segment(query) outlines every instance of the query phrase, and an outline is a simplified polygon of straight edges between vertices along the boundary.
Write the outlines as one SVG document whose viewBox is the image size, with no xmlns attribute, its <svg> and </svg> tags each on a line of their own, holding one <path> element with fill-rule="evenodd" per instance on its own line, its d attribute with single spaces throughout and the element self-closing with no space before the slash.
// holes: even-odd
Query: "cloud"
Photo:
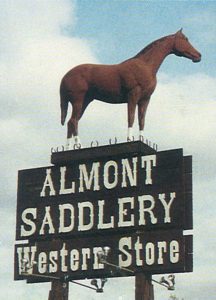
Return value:
<svg viewBox="0 0 216 300">
<path fill-rule="evenodd" d="M 73 2 L 67 0 L 59 1 L 60 0 L 54 1 L 49 0 L 45 2 L 37 0 L 35 1 L 19 0 L 5 1 L 0 3 L 1 13 L 1 21 L 0 26 L 5 29 L 0 31 L 1 42 L 1 49 L 5 49 L 4 56 L 15 55 L 25 47 L 24 43 L 30 39 L 37 39 L 42 37 L 47 38 L 58 36 L 66 29 L 68 24 L 73 25 L 75 21 Z"/>
<path fill-rule="evenodd" d="M 60 81 L 65 72 L 76 65 L 87 61 L 93 62 L 97 61 L 91 50 L 89 42 L 78 37 L 69 37 L 68 32 L 76 21 L 75 12 L 75 7 L 70 0 L 52 1 L 33 1 L 17 0 L 15 1 L 6 1 L 0 3 L 1 16 L 0 21 L 0 37 L 1 41 L 0 50 L 0 90 L 1 104 L 0 121 L 1 151 L 1 189 L 0 193 L 1 201 L 1 209 L 0 264 L 1 290 L 6 300 L 14 298 L 14 290 L 16 290 L 16 300 L 27 299 L 31 293 L 33 299 L 38 299 L 44 292 L 44 297 L 48 297 L 48 284 L 43 284 L 40 289 L 37 285 L 32 293 L 32 287 L 23 282 L 13 282 L 13 248 L 15 232 L 16 189 L 17 171 L 20 169 L 38 166 L 38 162 L 48 165 L 50 157 L 50 148 L 60 141 L 64 141 L 65 129 L 60 127 L 59 91 Z"/>
<path fill-rule="evenodd" d="M 3 185 L 7 190 L 11 190 L 13 183 L 13 189 L 15 193 L 16 170 L 30 166 L 36 166 L 40 151 L 42 162 L 47 163 L 47 156 L 43 159 L 44 152 L 49 153 L 51 147 L 57 143 L 64 143 L 65 135 L 65 129 L 60 127 L 59 90 L 60 81 L 66 71 L 76 65 L 86 61 L 97 62 L 90 48 L 88 41 L 75 37 L 70 38 L 67 34 L 68 27 L 75 23 L 74 6 L 70 1 L 64 1 L 7 1 L 2 4 L 0 26 L 5 29 L 1 31 L 0 60 L 0 74 L 1 82 L 0 95 L 2 108 L 0 114 L 0 127 L 1 141 L 4 146 L 1 153 L 4 168 Z"/>
<path fill-rule="evenodd" d="M 198 74 L 182 77 L 180 76 L 174 80 L 170 78 L 164 79 L 162 78 L 155 94 L 152 98 L 147 118 L 147 123 L 146 133 L 150 135 L 150 139 L 156 140 L 161 147 L 183 147 L 186 154 L 193 154 L 194 158 L 195 175 L 210 180 L 214 174 L 214 167 L 215 169 L 214 159 L 215 145 L 210 142 L 215 134 L 216 102 L 216 93 L 215 88 L 216 78 L 208 76 L 204 74 Z M 209 160 L 212 163 L 209 165 Z"/>
</svg>

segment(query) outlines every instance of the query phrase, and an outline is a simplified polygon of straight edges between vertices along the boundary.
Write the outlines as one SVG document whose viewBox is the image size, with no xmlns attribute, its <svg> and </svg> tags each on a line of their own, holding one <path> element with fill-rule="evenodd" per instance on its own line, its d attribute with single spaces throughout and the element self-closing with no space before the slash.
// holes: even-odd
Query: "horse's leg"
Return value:
<svg viewBox="0 0 216 300">
<path fill-rule="evenodd" d="M 94 99 L 91 98 L 86 96 L 85 99 L 84 97 L 82 97 L 78 98 L 80 101 L 77 100 L 74 104 L 73 102 L 73 110 L 71 118 L 68 123 L 68 129 L 67 144 L 66 148 L 68 149 L 71 148 L 72 140 L 72 136 L 74 136 L 74 141 L 76 146 L 79 147 L 81 146 L 80 137 L 79 139 L 78 132 L 78 123 L 82 116 L 89 103 Z M 83 98 L 84 98 L 84 100 L 83 102 Z"/>
<path fill-rule="evenodd" d="M 81 114 L 80 115 L 80 116 L 79 120 L 81 118 L 84 113 L 84 111 L 85 111 L 87 107 L 90 103 L 91 102 L 93 101 L 93 98 L 88 96 L 85 96 L 84 101 L 82 108 Z"/>
<path fill-rule="evenodd" d="M 146 113 L 148 104 L 149 104 L 150 98 L 148 99 L 142 99 L 138 104 L 138 114 L 139 130 L 140 130 L 139 135 L 139 139 L 142 141 L 144 141 L 144 133 L 145 117 Z"/>
<path fill-rule="evenodd" d="M 84 99 L 84 101 L 82 107 L 80 112 L 79 110 L 77 125 L 77 132 L 76 132 L 74 137 L 75 141 L 75 145 L 78 145 L 76 146 L 81 147 L 81 143 L 80 139 L 78 135 L 78 122 L 81 118 L 84 113 L 84 112 L 89 104 L 93 99 L 89 97 L 86 96 Z"/>
<path fill-rule="evenodd" d="M 75 144 L 78 146 L 80 143 L 80 141 L 78 135 L 78 122 L 81 116 L 83 103 L 83 97 L 80 97 L 73 101 L 72 107 L 73 106 L 71 118 L 69 120 L 67 126 L 68 131 L 67 132 L 67 141 L 66 148 L 68 151 L 71 147 L 72 141 L 72 137 L 74 137 Z"/>
<path fill-rule="evenodd" d="M 129 141 L 129 142 L 133 140 L 132 130 L 134 122 L 135 116 L 135 114 L 136 106 L 141 94 L 141 89 L 138 85 L 136 88 L 131 91 L 130 92 L 128 96 L 128 130 L 127 141 Z"/>
</svg>

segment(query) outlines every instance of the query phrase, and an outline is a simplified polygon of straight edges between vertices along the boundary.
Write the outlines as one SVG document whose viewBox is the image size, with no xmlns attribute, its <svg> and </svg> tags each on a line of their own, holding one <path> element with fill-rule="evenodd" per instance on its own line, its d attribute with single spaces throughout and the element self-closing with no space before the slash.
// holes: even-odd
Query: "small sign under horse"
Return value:
<svg viewBox="0 0 216 300">
<path fill-rule="evenodd" d="M 112 65 L 90 64 L 83 64 L 75 67 L 65 74 L 61 82 L 60 90 L 61 108 L 61 122 L 63 126 L 67 115 L 69 101 L 73 108 L 71 117 L 68 122 L 67 127 L 67 142 L 66 149 L 71 149 L 72 137 L 74 137 L 75 144 L 79 144 L 78 129 L 78 123 L 89 103 L 96 99 L 108 103 L 116 104 L 121 103 L 127 103 L 128 107 L 128 141 L 132 140 L 132 129 L 134 122 L 136 106 L 138 106 L 138 117 L 140 137 L 143 137 L 146 110 L 150 100 L 150 98 L 156 87 L 156 75 L 159 68 L 164 59 L 170 54 L 174 54 L 178 56 L 186 57 L 194 62 L 199 62 L 201 59 L 201 55 L 190 43 L 181 30 L 176 33 L 159 39 L 150 44 L 133 57 L 118 64 Z"/>
</svg>

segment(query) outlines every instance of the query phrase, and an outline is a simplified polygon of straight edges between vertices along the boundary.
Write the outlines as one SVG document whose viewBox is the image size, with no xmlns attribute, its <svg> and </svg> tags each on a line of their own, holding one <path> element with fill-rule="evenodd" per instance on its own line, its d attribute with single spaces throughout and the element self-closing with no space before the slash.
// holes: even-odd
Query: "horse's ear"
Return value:
<svg viewBox="0 0 216 300">
<path fill-rule="evenodd" d="M 183 28 L 182 28 L 178 31 L 177 32 L 176 34 L 182 34 Z"/>
</svg>

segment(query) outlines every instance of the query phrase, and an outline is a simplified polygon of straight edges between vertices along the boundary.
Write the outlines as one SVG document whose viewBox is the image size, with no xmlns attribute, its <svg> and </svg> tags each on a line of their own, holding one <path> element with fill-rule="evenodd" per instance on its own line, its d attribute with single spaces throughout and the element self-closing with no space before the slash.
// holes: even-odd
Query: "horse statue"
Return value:
<svg viewBox="0 0 216 300">
<path fill-rule="evenodd" d="M 66 150 L 70 149 L 73 137 L 76 146 L 80 143 L 78 133 L 78 123 L 88 105 L 95 99 L 108 103 L 116 104 L 123 103 L 127 103 L 128 109 L 128 131 L 127 140 L 132 141 L 132 129 L 134 122 L 136 106 L 138 106 L 138 117 L 140 138 L 143 139 L 145 118 L 146 111 L 152 94 L 156 86 L 156 74 L 163 60 L 170 54 L 186 57 L 194 62 L 200 62 L 201 58 L 201 54 L 190 44 L 187 37 L 183 34 L 181 28 L 177 33 L 163 37 L 153 42 L 143 49 L 133 57 L 118 64 L 112 65 L 88 64 L 83 64 L 75 67 L 65 74 L 61 82 L 60 89 L 61 123 L 63 126 L 67 115 L 68 105 L 69 101 L 73 108 L 71 117 L 68 122 L 67 127 L 67 139 Z"/>
</svg>

